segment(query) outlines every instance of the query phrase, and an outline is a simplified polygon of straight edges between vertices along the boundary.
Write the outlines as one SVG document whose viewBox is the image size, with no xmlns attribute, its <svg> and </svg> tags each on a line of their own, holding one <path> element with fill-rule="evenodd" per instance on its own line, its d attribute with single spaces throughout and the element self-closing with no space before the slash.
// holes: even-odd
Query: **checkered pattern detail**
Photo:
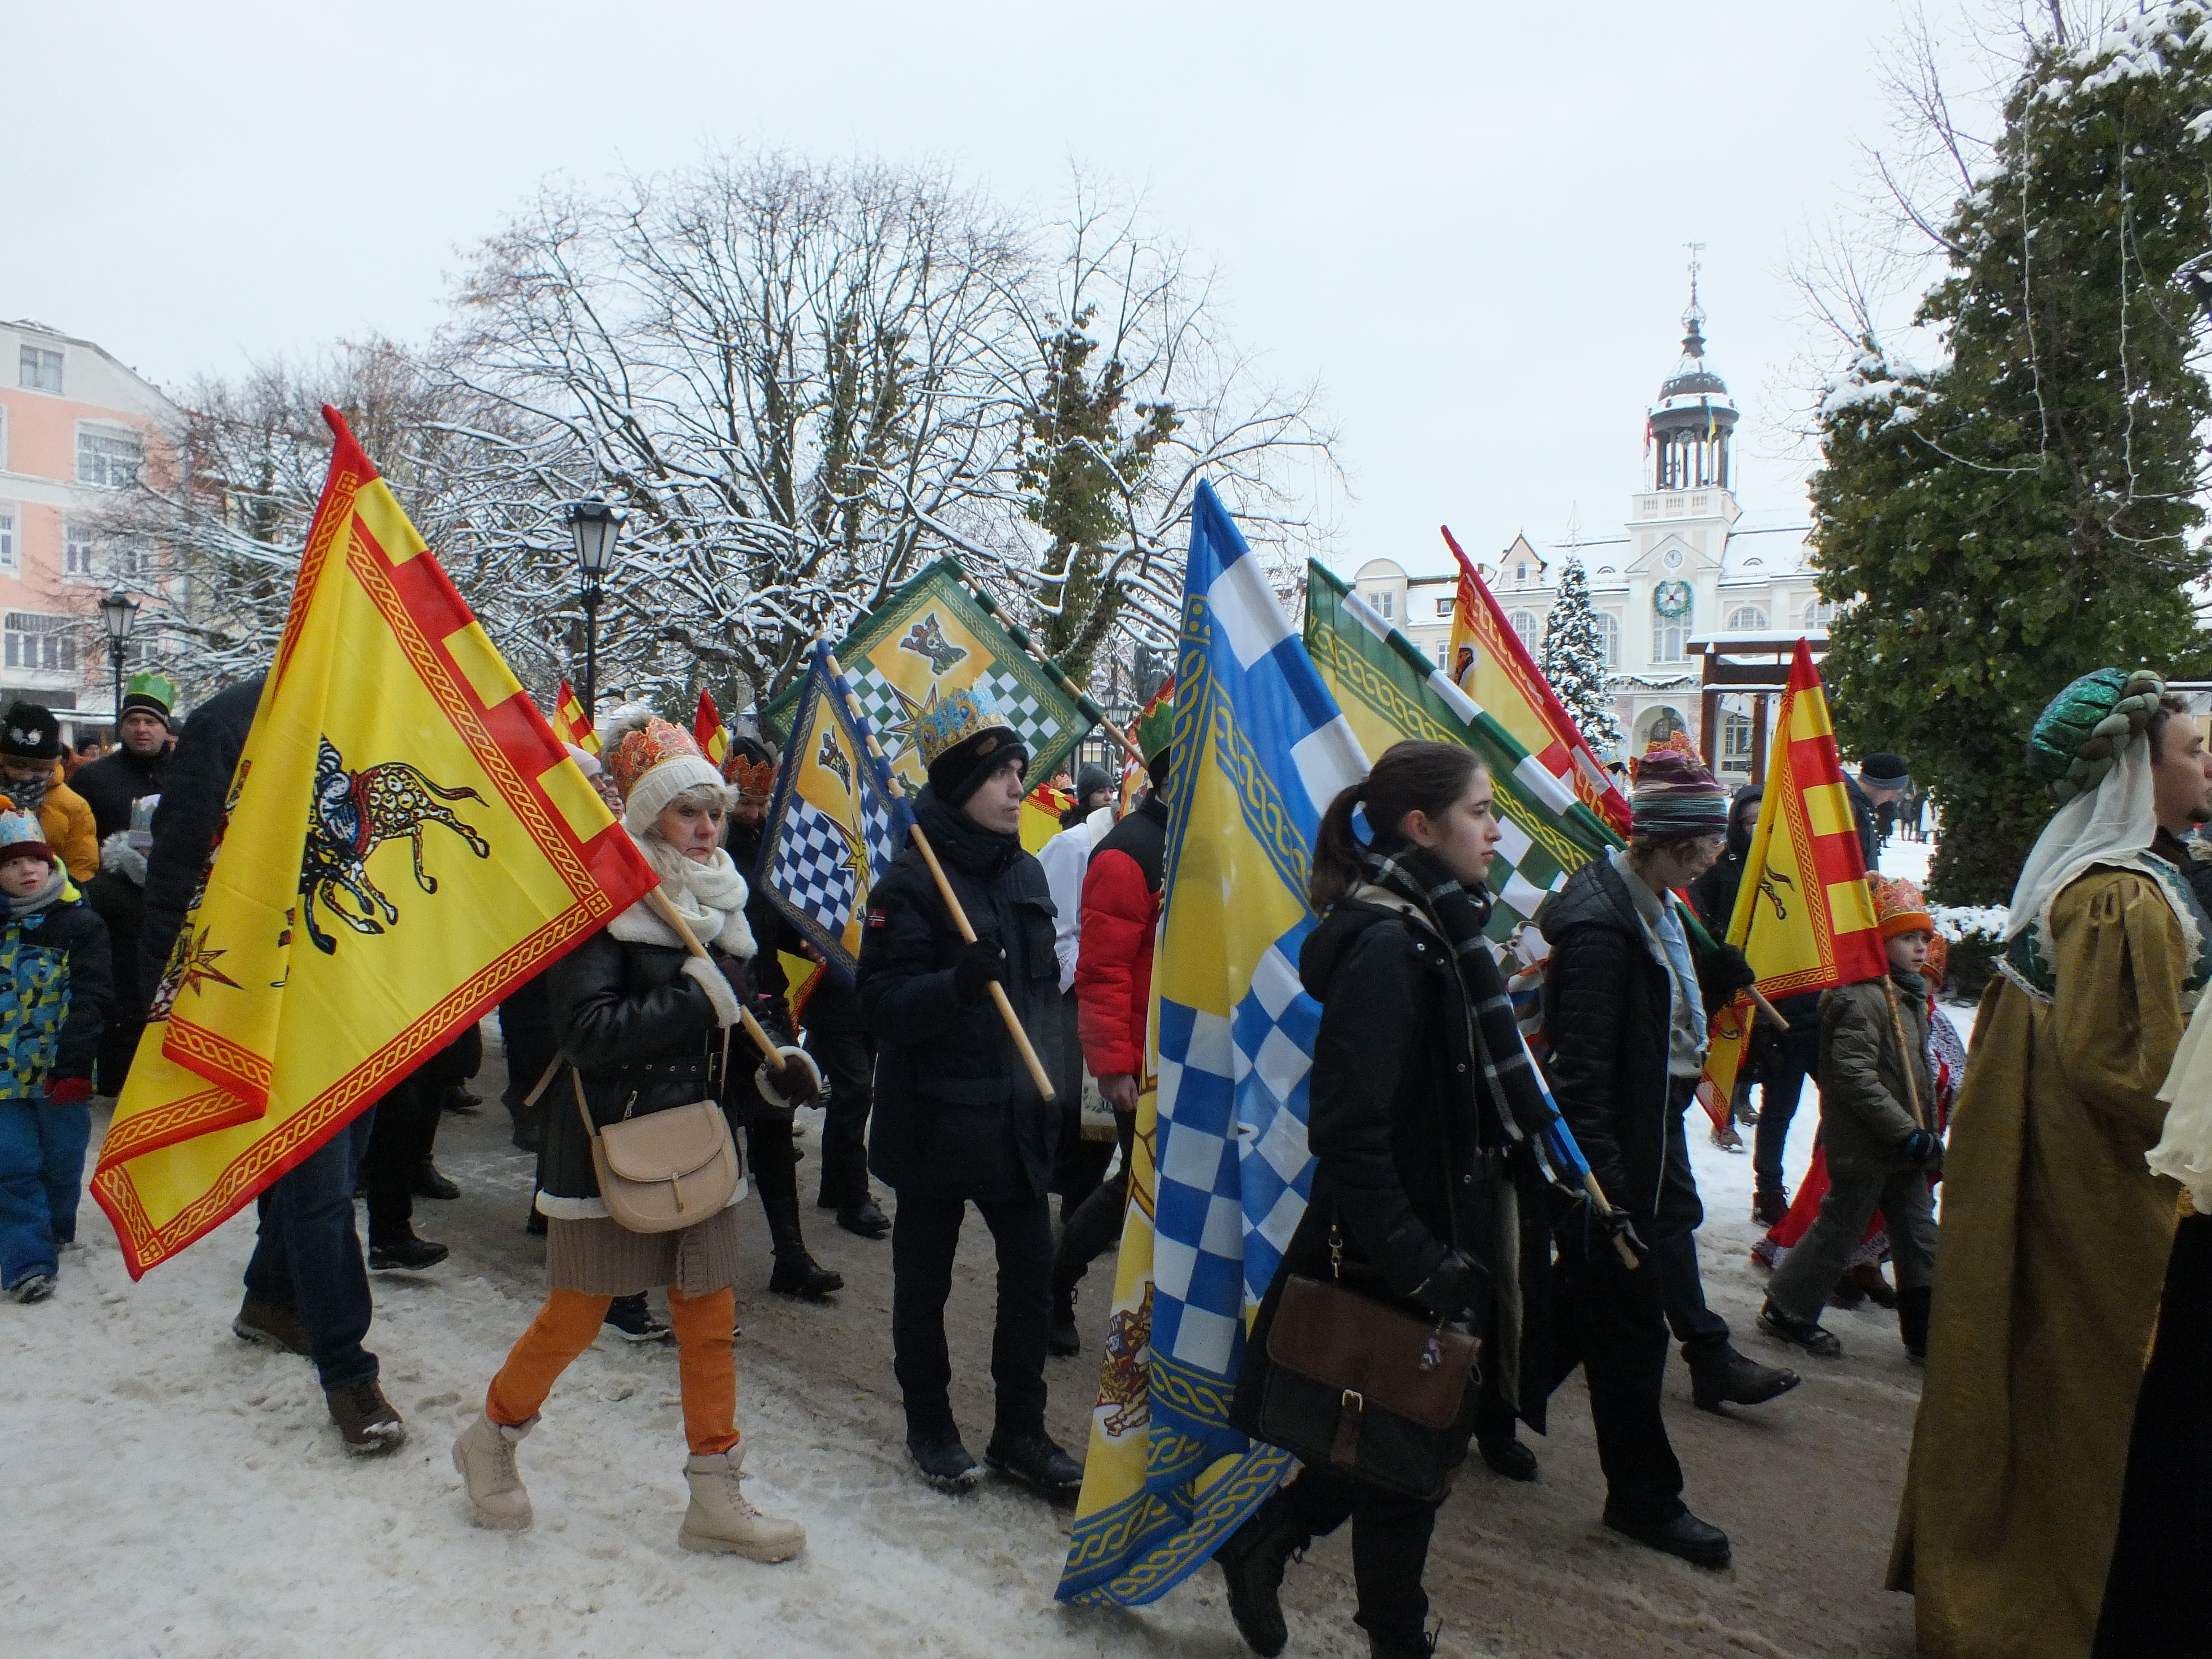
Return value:
<svg viewBox="0 0 2212 1659">
<path fill-rule="evenodd" d="M 853 908 L 858 886 L 844 836 L 828 817 L 803 799 L 793 800 L 782 835 L 777 844 L 769 886 L 831 933 L 842 930 Z"/>
<path fill-rule="evenodd" d="M 1297 949 L 1313 923 L 1308 919 L 1268 949 L 1256 966 L 1250 986 L 1228 1019 L 1162 1000 L 1153 1260 L 1155 1351 L 1218 1376 L 1231 1373 L 1242 1315 L 1264 1295 L 1307 1204 L 1312 1174 L 1306 1139 L 1308 1079 L 1321 1008 L 1299 986 L 1295 964 Z"/>
<path fill-rule="evenodd" d="M 1048 754 L 1066 744 L 1074 735 L 1054 703 L 1041 701 L 1022 677 L 990 667 L 968 683 L 991 700 L 1003 717 L 1022 735 L 1032 755 Z M 864 664 L 847 664 L 847 674 L 873 728 L 881 735 L 890 732 L 907 720 L 906 708 L 889 681 Z M 913 757 L 912 770 L 920 771 L 919 755 Z"/>
</svg>

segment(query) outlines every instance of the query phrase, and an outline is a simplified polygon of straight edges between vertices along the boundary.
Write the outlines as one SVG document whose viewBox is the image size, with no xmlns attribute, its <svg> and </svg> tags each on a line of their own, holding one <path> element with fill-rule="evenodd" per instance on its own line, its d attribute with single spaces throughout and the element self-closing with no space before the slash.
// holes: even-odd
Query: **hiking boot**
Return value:
<svg viewBox="0 0 2212 1659">
<path fill-rule="evenodd" d="M 1486 1439 L 1478 1438 L 1477 1448 L 1484 1463 L 1494 1472 L 1505 1478 L 1520 1482 L 1534 1482 L 1539 1479 L 1539 1463 L 1533 1450 L 1510 1434 L 1501 1437 Z"/>
<path fill-rule="evenodd" d="M 35 1271 L 28 1273 L 8 1288 L 8 1294 L 19 1304 L 27 1304 L 45 1300 L 52 1295 L 56 1286 L 56 1277 L 52 1273 Z"/>
<path fill-rule="evenodd" d="M 482 1103 L 481 1099 L 460 1084 L 449 1085 L 441 1101 L 442 1111 L 459 1115 L 474 1115 Z"/>
<path fill-rule="evenodd" d="M 367 1266 L 374 1271 L 421 1271 L 445 1261 L 450 1254 L 448 1248 L 441 1243 L 422 1240 L 410 1235 L 402 1239 L 369 1245 Z"/>
<path fill-rule="evenodd" d="M 1018 1433 L 996 1430 L 986 1448 L 985 1461 L 991 1468 L 1051 1498 L 1071 1498 L 1081 1488 L 1083 1468 L 1042 1430 Z"/>
<path fill-rule="evenodd" d="M 842 1288 L 844 1283 L 842 1275 L 817 1263 L 803 1249 L 776 1254 L 768 1289 L 773 1293 L 813 1302 L 824 1301 L 832 1293 Z"/>
<path fill-rule="evenodd" d="M 346 1452 L 358 1456 L 387 1453 L 403 1443 L 407 1435 L 404 1421 L 387 1400 L 376 1380 L 373 1378 L 325 1392 L 331 1416 L 340 1430 Z"/>
<path fill-rule="evenodd" d="M 1699 1409 L 1717 1413 L 1724 1404 L 1754 1405 L 1765 1403 L 1797 1387 L 1802 1380 L 1793 1370 L 1764 1365 L 1729 1348 L 1723 1359 L 1708 1365 L 1692 1365 L 1693 1402 Z"/>
<path fill-rule="evenodd" d="M 1060 1291 L 1054 1291 L 1054 1304 L 1047 1330 L 1047 1347 L 1049 1354 L 1057 1357 L 1072 1357 L 1080 1352 L 1081 1346 L 1074 1316 L 1075 1293 L 1073 1290 Z"/>
<path fill-rule="evenodd" d="M 694 1552 L 736 1553 L 764 1564 L 787 1561 L 804 1550 L 806 1534 L 799 1522 L 763 1514 L 742 1494 L 743 1443 L 722 1454 L 689 1456 L 684 1468 L 691 1498 L 678 1534 L 680 1547 Z"/>
<path fill-rule="evenodd" d="M 1752 1215 L 1753 1224 L 1763 1228 L 1770 1228 L 1779 1224 L 1787 1216 L 1790 1204 L 1790 1196 L 1785 1189 L 1762 1187 L 1755 1193 Z"/>
<path fill-rule="evenodd" d="M 496 1423 L 485 1415 L 480 1416 L 455 1441 L 451 1452 L 454 1468 L 461 1474 L 477 1525 L 497 1529 L 520 1530 L 531 1527 L 533 1512 L 516 1466 L 516 1447 L 540 1419 L 536 1413 L 521 1425 L 507 1425 Z"/>
<path fill-rule="evenodd" d="M 1279 1602 L 1279 1589 L 1287 1562 L 1307 1548 L 1311 1538 L 1285 1518 L 1279 1493 L 1271 1494 L 1217 1550 L 1214 1559 L 1224 1573 L 1229 1608 L 1240 1635 L 1253 1652 L 1269 1659 L 1283 1652 L 1288 1633 Z"/>
<path fill-rule="evenodd" d="M 1757 1319 L 1758 1328 L 1771 1336 L 1822 1358 L 1839 1358 L 1844 1349 L 1838 1339 L 1821 1328 L 1816 1321 L 1802 1320 L 1784 1311 L 1769 1299 L 1765 1300 Z"/>
<path fill-rule="evenodd" d="M 1664 1522 L 1636 1522 L 1607 1511 L 1603 1517 L 1603 1524 L 1652 1549 L 1674 1555 L 1693 1565 L 1711 1570 L 1724 1570 L 1731 1565 L 1732 1553 L 1725 1533 L 1704 1522 L 1686 1509 Z"/>
<path fill-rule="evenodd" d="M 1441 1628 L 1437 1631 L 1413 1638 L 1385 1635 L 1369 1632 L 1370 1659 L 1432 1659 L 1437 1651 Z"/>
<path fill-rule="evenodd" d="M 313 1357 L 310 1340 L 295 1312 L 255 1298 L 248 1293 L 231 1326 L 235 1336 L 244 1340 L 307 1358 Z"/>
<path fill-rule="evenodd" d="M 652 1313 L 643 1292 L 612 1299 L 603 1323 L 617 1330 L 629 1341 L 637 1343 L 665 1340 L 673 1335 L 672 1328 L 658 1320 Z"/>
<path fill-rule="evenodd" d="M 1899 1305 L 1899 1293 L 1884 1275 L 1879 1261 L 1869 1261 L 1848 1270 L 1846 1277 L 1863 1292 L 1866 1299 L 1885 1310 L 1895 1310 Z"/>
<path fill-rule="evenodd" d="M 907 1446 L 925 1483 L 939 1491 L 955 1493 L 967 1492 L 980 1481 L 984 1471 L 964 1446 L 956 1429 L 948 1426 L 939 1430 L 909 1430 Z"/>
<path fill-rule="evenodd" d="M 1926 1362 L 1932 1286 L 1901 1287 L 1897 1293 L 1900 1334 L 1910 1361 L 1917 1366 Z"/>
<path fill-rule="evenodd" d="M 410 1190 L 414 1195 L 436 1200 L 453 1200 L 460 1197 L 460 1188 L 439 1171 L 431 1159 L 426 1158 L 418 1164 L 410 1179 Z"/>
<path fill-rule="evenodd" d="M 858 1236 L 872 1240 L 879 1240 L 887 1237 L 892 1229 L 890 1221 L 873 1199 L 869 1197 L 857 1203 L 836 1207 L 836 1218 L 838 1225 Z"/>
</svg>

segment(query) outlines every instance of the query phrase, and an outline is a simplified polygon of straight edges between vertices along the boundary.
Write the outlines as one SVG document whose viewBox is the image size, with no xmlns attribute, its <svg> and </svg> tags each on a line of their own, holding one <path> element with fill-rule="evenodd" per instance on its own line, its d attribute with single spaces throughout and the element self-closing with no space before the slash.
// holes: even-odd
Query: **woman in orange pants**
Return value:
<svg viewBox="0 0 2212 1659">
<path fill-rule="evenodd" d="M 612 1297 L 666 1285 L 677 1337 L 690 1501 L 678 1537 L 684 1548 L 785 1561 L 805 1547 L 801 1526 L 758 1511 L 741 1492 L 744 1447 L 735 1420 L 734 1282 L 738 1256 L 736 1201 L 705 1220 L 678 1231 L 646 1234 L 622 1228 L 601 1200 L 586 1128 L 697 1101 L 720 1087 L 727 1110 L 728 1081 L 719 1078 L 727 1029 L 737 1023 L 754 941 L 743 917 L 746 884 L 717 841 L 731 793 L 689 735 L 665 722 L 640 718 L 610 733 L 608 768 L 624 795 L 623 823 L 663 878 L 661 889 L 713 958 L 693 957 L 674 929 L 641 901 L 547 972 L 555 1033 L 571 1071 L 549 1101 L 537 1207 L 547 1216 L 549 1297 L 488 1389 L 483 1415 L 456 1440 L 453 1455 L 480 1525 L 527 1528 L 532 1513 L 515 1454 L 562 1372 L 594 1340 Z M 802 1051 L 784 1048 L 786 1081 L 815 1079 Z"/>
</svg>

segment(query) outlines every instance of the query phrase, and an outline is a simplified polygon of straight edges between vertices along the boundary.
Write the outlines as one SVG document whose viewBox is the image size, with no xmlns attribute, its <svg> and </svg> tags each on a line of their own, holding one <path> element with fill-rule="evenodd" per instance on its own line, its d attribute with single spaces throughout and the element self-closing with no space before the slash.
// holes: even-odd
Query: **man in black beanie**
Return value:
<svg viewBox="0 0 2212 1659">
<path fill-rule="evenodd" d="M 1879 819 L 1879 809 L 1891 805 L 1910 788 L 1909 768 L 1904 757 L 1892 751 L 1877 751 L 1863 757 L 1856 776 L 1845 774 L 1845 784 L 1868 873 L 1876 873 L 1882 832 Z"/>
<path fill-rule="evenodd" d="M 893 1335 L 896 1373 L 904 1395 L 908 1449 L 927 1483 L 950 1492 L 971 1487 L 981 1475 L 953 1419 L 944 1313 L 960 1227 L 973 1201 L 996 1243 L 998 1300 L 992 1357 L 997 1420 L 984 1456 L 992 1468 L 1054 1498 L 1073 1493 L 1082 1469 L 1044 1431 L 1045 1368 L 1053 1242 L 1048 1195 L 1060 1130 L 1060 1108 L 1041 1097 L 994 1004 L 990 987 L 999 983 L 1052 1076 L 1058 979 L 1052 902 L 1042 866 L 1021 847 L 1018 829 L 1029 753 L 1018 733 L 975 691 L 942 694 L 916 731 L 930 781 L 915 803 L 917 817 L 977 937 L 964 943 L 919 850 L 909 845 L 868 897 L 857 982 L 862 1013 L 878 1054 L 870 1166 L 895 1191 Z"/>
</svg>

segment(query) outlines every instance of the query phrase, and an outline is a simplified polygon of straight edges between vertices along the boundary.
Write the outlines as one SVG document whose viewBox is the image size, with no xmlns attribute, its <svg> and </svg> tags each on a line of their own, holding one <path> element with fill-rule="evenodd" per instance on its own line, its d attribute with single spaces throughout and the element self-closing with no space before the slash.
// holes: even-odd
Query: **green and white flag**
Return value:
<svg viewBox="0 0 2212 1659">
<path fill-rule="evenodd" d="M 1316 562 L 1310 562 L 1304 643 L 1367 755 L 1376 757 L 1397 740 L 1417 739 L 1458 743 L 1476 750 L 1492 773 L 1503 836 L 1486 884 L 1496 900 L 1487 936 L 1503 943 L 1524 922 L 1535 921 L 1544 901 L 1581 865 L 1622 844 L 1620 838 L 1496 720 L 1469 699 L 1413 641 L 1364 604 L 1347 585 Z"/>
</svg>

